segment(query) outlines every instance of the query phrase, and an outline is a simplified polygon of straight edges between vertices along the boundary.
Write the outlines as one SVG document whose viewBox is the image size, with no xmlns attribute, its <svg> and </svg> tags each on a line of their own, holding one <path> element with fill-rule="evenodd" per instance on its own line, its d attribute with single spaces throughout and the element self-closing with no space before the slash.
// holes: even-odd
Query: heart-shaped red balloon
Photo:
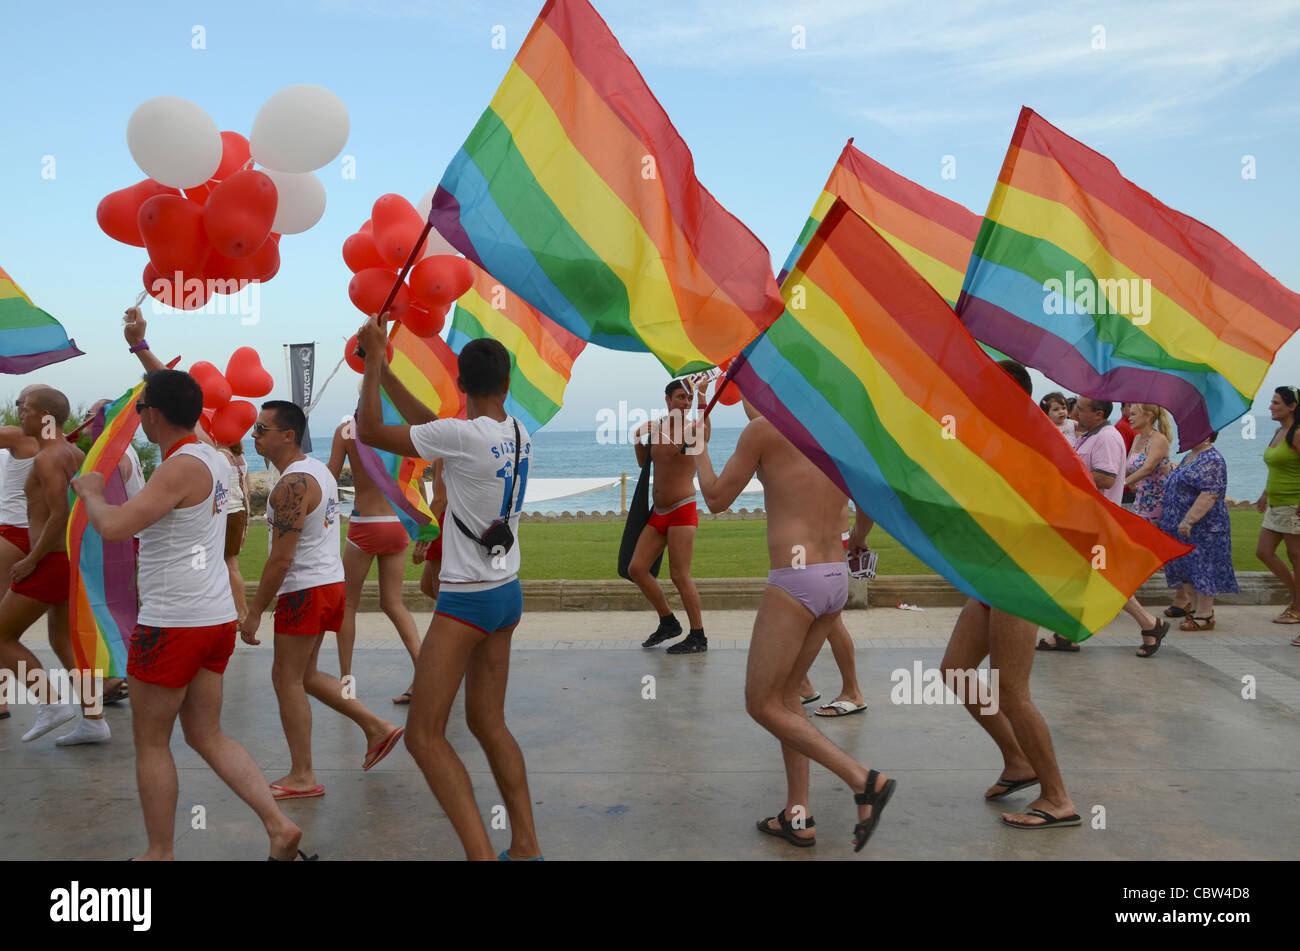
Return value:
<svg viewBox="0 0 1300 951">
<path fill-rule="evenodd" d="M 160 194 L 147 199 L 140 207 L 138 218 L 139 230 L 152 263 L 164 277 L 175 271 L 184 272 L 187 277 L 201 277 L 203 264 L 210 249 L 210 244 L 204 225 L 204 208 L 178 195 Z"/>
<path fill-rule="evenodd" d="M 342 249 L 343 258 L 347 266 L 354 274 L 369 268 L 388 268 L 387 264 L 376 249 L 373 235 L 365 232 L 358 232 L 345 240 Z"/>
<path fill-rule="evenodd" d="M 143 284 L 147 292 L 161 303 L 179 310 L 194 310 L 203 307 L 211 297 L 212 289 L 210 282 L 204 279 L 201 273 L 196 276 L 190 276 L 178 271 L 170 272 L 166 275 L 160 274 L 151 262 L 146 262 L 143 274 Z"/>
<path fill-rule="evenodd" d="M 391 267 L 400 268 L 405 264 L 423 229 L 424 221 L 409 201 L 397 194 L 386 194 L 377 199 L 372 208 L 373 236 L 379 254 Z"/>
<path fill-rule="evenodd" d="M 412 268 L 409 279 L 412 294 L 415 300 L 431 310 L 452 303 L 469 290 L 473 283 L 473 271 L 467 259 L 451 255 L 436 255 L 422 259 Z"/>
<path fill-rule="evenodd" d="M 346 342 L 344 358 L 348 366 L 356 372 L 363 374 L 365 369 L 364 359 L 356 354 L 358 343 L 358 336 L 354 333 Z M 391 362 L 394 352 L 393 344 L 389 341 L 386 346 L 387 359 Z"/>
<path fill-rule="evenodd" d="M 203 393 L 203 403 L 205 407 L 214 410 L 228 403 L 232 395 L 232 387 L 215 365 L 206 361 L 199 361 L 192 365 L 188 372 L 198 382 Z"/>
<path fill-rule="evenodd" d="M 130 187 L 116 191 L 104 197 L 98 205 L 96 215 L 98 224 L 105 233 L 119 242 L 143 248 L 146 244 L 140 232 L 139 211 L 144 202 L 157 195 L 180 196 L 179 190 L 161 184 L 151 179 L 147 179 Z"/>
<path fill-rule="evenodd" d="M 225 374 L 235 395 L 247 397 L 261 397 L 270 393 L 273 387 L 272 377 L 262 366 L 257 351 L 250 347 L 244 346 L 235 350 L 230 359 Z M 253 425 L 251 420 L 248 425 Z"/>
<path fill-rule="evenodd" d="M 449 309 L 446 305 L 430 310 L 417 303 L 412 302 L 407 312 L 400 322 L 418 336 L 427 337 L 439 334 L 444 326 L 446 315 Z"/>
<path fill-rule="evenodd" d="M 214 249 L 228 258 L 241 258 L 252 254 L 265 243 L 270 233 L 278 204 L 278 196 L 274 183 L 264 172 L 253 170 L 242 170 L 235 173 L 214 187 L 204 207 L 203 215 L 206 232 Z"/>
<path fill-rule="evenodd" d="M 397 275 L 393 270 L 375 267 L 362 270 L 353 276 L 348 288 L 349 296 L 355 306 L 368 316 L 378 314 L 391 291 Z M 389 318 L 400 320 L 406 314 L 411 301 L 410 290 L 402 283 L 387 313 Z"/>
<path fill-rule="evenodd" d="M 225 446 L 231 445 L 241 440 L 257 420 L 258 410 L 253 404 L 244 400 L 234 400 L 216 410 L 212 418 L 210 434 L 217 444 Z"/>
</svg>

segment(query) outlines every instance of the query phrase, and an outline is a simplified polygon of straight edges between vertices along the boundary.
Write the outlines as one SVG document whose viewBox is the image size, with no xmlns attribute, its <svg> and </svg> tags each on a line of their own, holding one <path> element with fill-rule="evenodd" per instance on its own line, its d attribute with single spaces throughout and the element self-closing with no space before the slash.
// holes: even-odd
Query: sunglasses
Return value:
<svg viewBox="0 0 1300 951">
<path fill-rule="evenodd" d="M 265 433 L 275 431 L 273 432 L 289 431 L 282 428 L 276 428 L 267 426 L 260 422 L 258 422 L 253 425 L 252 430 L 254 434 L 260 435 Z"/>
<path fill-rule="evenodd" d="M 134 407 L 137 415 L 140 415 L 144 410 L 151 407 L 142 399 L 140 399 L 135 402 Z"/>
</svg>

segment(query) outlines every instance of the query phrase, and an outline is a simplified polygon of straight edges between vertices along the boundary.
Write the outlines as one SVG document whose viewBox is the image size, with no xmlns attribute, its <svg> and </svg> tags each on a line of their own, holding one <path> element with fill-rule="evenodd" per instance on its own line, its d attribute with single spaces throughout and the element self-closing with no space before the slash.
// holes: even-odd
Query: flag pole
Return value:
<svg viewBox="0 0 1300 951">
<path fill-rule="evenodd" d="M 388 295 L 377 316 L 382 327 L 385 318 L 408 274 L 424 246 L 427 237 L 432 228 L 432 221 L 426 221 L 419 238 L 415 243 L 405 263 L 399 273 Z M 359 346 L 354 351 L 355 355 L 364 359 L 365 355 L 363 348 Z"/>
</svg>

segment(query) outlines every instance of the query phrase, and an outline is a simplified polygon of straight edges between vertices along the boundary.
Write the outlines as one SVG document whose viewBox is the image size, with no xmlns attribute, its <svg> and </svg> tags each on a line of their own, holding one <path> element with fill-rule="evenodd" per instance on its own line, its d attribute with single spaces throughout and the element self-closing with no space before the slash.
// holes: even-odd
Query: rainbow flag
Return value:
<svg viewBox="0 0 1300 951">
<path fill-rule="evenodd" d="M 457 416 L 464 412 L 463 397 L 455 383 L 458 373 L 456 357 L 440 337 L 421 338 L 401 324 L 395 324 L 389 338 L 395 350 L 390 365 L 393 372 L 410 392 L 439 416 Z M 428 506 L 420 479 L 430 462 L 369 447 L 357 439 L 356 446 L 363 469 L 383 492 L 411 539 L 435 540 L 437 536 L 437 521 Z M 392 425 L 403 425 L 407 423 L 381 386 L 381 400 L 384 423 Z"/>
<path fill-rule="evenodd" d="M 1282 286 L 1216 231 L 1162 203 L 1124 178 L 1109 160 L 1061 132 L 1028 108 L 1023 108 L 966 273 L 957 312 L 973 335 L 1079 393 L 1099 399 L 1151 403 L 1167 408 L 1177 421 L 1182 449 L 1194 446 L 1247 411 L 1278 349 L 1300 326 L 1300 296 Z"/>
<path fill-rule="evenodd" d="M 511 379 L 506 411 L 520 420 L 529 433 L 536 433 L 561 407 L 565 388 L 571 376 L 573 362 L 586 346 L 584 342 L 532 307 L 481 269 L 475 268 L 475 282 L 471 289 L 458 300 L 446 343 L 458 355 L 469 340 L 487 337 L 495 339 L 504 345 L 511 357 Z"/>
<path fill-rule="evenodd" d="M 56 362 L 83 355 L 56 319 L 35 305 L 4 269 L 0 267 L 0 373 L 23 374 Z"/>
<path fill-rule="evenodd" d="M 107 678 L 126 677 L 127 646 L 137 618 L 136 561 L 133 539 L 107 543 L 90 524 L 82 499 L 69 489 L 70 506 L 66 539 L 72 585 L 70 595 L 70 631 L 77 668 L 97 672 Z M 105 479 L 105 499 L 112 505 L 126 502 L 125 487 L 117 467 L 140 423 L 134 404 L 144 389 L 144 381 L 101 410 L 91 429 L 94 441 L 78 473 L 99 472 Z"/>
<path fill-rule="evenodd" d="M 1153 526 L 1101 498 L 1082 462 L 1039 408 L 1000 367 L 979 355 L 978 346 L 943 300 L 890 245 L 842 201 L 834 203 L 783 287 L 788 299 L 801 286 L 806 307 L 787 311 L 733 363 L 734 378 L 750 402 L 892 536 L 967 595 L 1080 641 L 1109 622 L 1138 587 L 1161 564 L 1190 550 Z"/>
<path fill-rule="evenodd" d="M 787 274 L 794 268 L 808 243 L 837 197 L 865 220 L 952 306 L 956 306 L 971 252 L 980 228 L 981 217 L 963 206 L 925 188 L 887 168 L 854 147 L 851 137 L 843 150 L 777 280 L 783 285 Z"/>
<path fill-rule="evenodd" d="M 582 340 L 615 349 L 651 351 L 674 376 L 706 369 L 731 357 L 782 313 L 768 250 L 697 181 L 689 149 L 610 30 L 586 0 L 548 0 L 494 98 L 447 169 L 435 193 L 429 220 L 452 245 L 522 298 Z"/>
</svg>

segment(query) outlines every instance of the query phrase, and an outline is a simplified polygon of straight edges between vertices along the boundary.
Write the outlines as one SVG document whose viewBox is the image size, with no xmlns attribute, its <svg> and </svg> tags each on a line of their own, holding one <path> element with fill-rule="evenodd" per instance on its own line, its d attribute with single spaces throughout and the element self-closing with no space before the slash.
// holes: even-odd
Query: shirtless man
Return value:
<svg viewBox="0 0 1300 951">
<path fill-rule="evenodd" d="M 646 649 L 681 635 L 682 629 L 650 568 L 667 547 L 671 578 L 680 596 L 690 624 L 689 636 L 666 650 L 673 654 L 704 652 L 708 647 L 702 624 L 701 602 L 690 571 L 698 519 L 694 482 L 695 460 L 685 451 L 696 444 L 695 422 L 685 420 L 691 406 L 691 387 L 682 380 L 672 380 L 665 389 L 665 399 L 669 412 L 667 417 L 645 423 L 633 433 L 638 467 L 643 467 L 648 453 L 653 465 L 653 511 L 639 538 L 627 572 L 657 612 L 660 624 L 642 645 Z M 703 408 L 704 390 L 700 390 L 698 407 Z M 641 436 L 649 434 L 648 446 L 641 443 Z"/>
<path fill-rule="evenodd" d="M 708 452 L 709 422 L 703 423 L 704 448 L 697 458 L 700 488 L 711 511 L 724 511 L 755 475 L 763 482 L 771 569 L 753 630 L 746 677 L 746 709 L 753 718 L 781 741 L 787 776 L 787 804 L 776 816 L 757 822 L 758 830 L 805 848 L 815 843 L 814 823 L 809 806 L 809 758 L 833 772 L 850 785 L 859 813 L 852 840 L 856 852 L 867 843 L 896 787 L 896 781 L 863 766 L 832 743 L 807 719 L 800 701 L 799 686 L 847 602 L 848 576 L 841 536 L 847 501 L 843 493 L 766 419 L 757 415 L 746 427 L 721 475 L 716 476 Z"/>
<path fill-rule="evenodd" d="M 266 401 L 253 428 L 255 449 L 282 474 L 267 498 L 266 517 L 271 533 L 270 553 L 248 612 L 239 627 L 242 639 L 255 646 L 262 614 L 276 598 L 272 676 L 291 759 L 290 772 L 270 785 L 276 799 L 317 797 L 325 794 L 324 786 L 317 783 L 311 756 L 311 711 L 308 694 L 355 722 L 365 733 L 367 749 L 362 768 L 367 771 L 389 754 L 405 730 L 371 713 L 339 679 L 316 669 L 324 632 L 341 630 L 345 599 L 344 571 L 340 556 L 337 484 L 326 465 L 306 456 L 300 447 L 307 423 L 302 409 L 291 401 Z"/>
<path fill-rule="evenodd" d="M 421 644 L 414 618 L 404 604 L 402 594 L 405 566 L 405 553 L 410 541 L 406 531 L 383 492 L 369 476 L 362 465 L 354 436 L 356 422 L 348 418 L 335 429 L 328 469 L 337 481 L 346 460 L 351 469 L 355 496 L 342 558 L 345 580 L 346 600 L 342 622 L 337 637 L 341 678 L 350 678 L 357 612 L 364 582 L 374 558 L 378 558 L 378 577 L 381 608 L 393 624 L 414 665 Z M 409 703 L 410 689 L 392 701 L 396 704 Z"/>
<path fill-rule="evenodd" d="M 67 522 L 69 513 L 68 488 L 85 455 L 65 438 L 62 430 L 70 411 L 66 396 L 53 388 L 40 387 L 27 392 L 20 409 L 20 427 L 39 447 L 25 482 L 30 551 L 10 568 L 10 590 L 0 602 L 0 667 L 16 672 L 20 662 L 26 664 L 28 687 L 41 666 L 35 655 L 18 639 L 45 613 L 51 613 L 50 644 L 66 671 L 73 674 L 77 669 L 71 643 L 69 616 L 70 575 L 66 547 Z M 94 696 L 82 695 L 83 719 L 72 732 L 58 739 L 58 746 L 103 742 L 112 736 L 103 716 L 98 690 Z M 25 742 L 39 738 L 77 715 L 70 697 L 58 703 L 52 695 L 38 711 L 35 725 L 22 737 Z"/>
<path fill-rule="evenodd" d="M 166 369 L 150 373 L 138 404 L 145 436 L 158 445 L 164 459 L 142 490 L 120 507 L 105 502 L 103 477 L 93 472 L 73 480 L 73 489 L 82 497 L 91 524 L 108 541 L 140 537 L 139 576 L 141 605 L 128 656 L 138 788 L 149 842 L 142 860 L 172 860 L 178 781 L 169 745 L 175 721 L 179 715 L 186 741 L 261 818 L 270 842 L 270 859 L 291 860 L 300 855 L 301 830 L 278 809 L 259 767 L 240 744 L 221 730 L 222 677 L 234 648 L 237 615 L 224 560 L 226 479 L 228 468 L 220 453 L 198 441 L 192 432 L 202 410 L 202 393 L 196 381 L 186 373 Z"/>
<path fill-rule="evenodd" d="M 988 656 L 991 669 L 998 672 L 997 713 L 986 715 L 976 697 L 963 705 L 997 745 L 1004 761 L 1001 777 L 984 794 L 985 801 L 997 801 L 1023 788 L 1038 785 L 1041 793 L 1024 813 L 1002 813 L 1001 822 L 1018 829 L 1079 826 L 1082 822 L 1063 784 L 1046 723 L 1030 699 L 1029 678 L 1034 656 L 1037 625 L 970 598 L 959 616 L 941 665 L 946 682 L 952 673 L 973 670 Z M 1008 359 L 998 363 L 1030 395 L 1033 385 L 1024 367 Z M 855 530 L 849 545 L 862 544 L 866 533 Z"/>
</svg>

